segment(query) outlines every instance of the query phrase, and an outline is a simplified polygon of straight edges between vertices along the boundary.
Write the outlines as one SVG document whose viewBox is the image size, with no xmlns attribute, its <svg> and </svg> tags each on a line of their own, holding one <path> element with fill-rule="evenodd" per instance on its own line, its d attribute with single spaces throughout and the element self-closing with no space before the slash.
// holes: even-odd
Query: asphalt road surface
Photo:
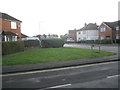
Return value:
<svg viewBox="0 0 120 90">
<path fill-rule="evenodd" d="M 98 44 L 94 44 L 93 50 L 94 49 L 99 49 L 99 45 L 100 47 L 100 50 L 105 50 L 106 51 L 118 53 L 120 51 L 119 46 L 120 45 L 116 45 L 104 44 L 105 45 L 101 44 L 102 45 Z M 93 44 L 65 44 L 64 47 L 69 47 L 78 48 L 82 48 L 91 49 L 91 45 Z"/>
<path fill-rule="evenodd" d="M 35 71 L 19 73 L 10 74 L 6 74 L 2 76 L 3 78 L 3 84 L 2 82 L 3 88 L 36 88 L 38 90 L 43 89 L 60 88 L 118 88 L 118 81 L 120 74 L 119 76 L 118 69 L 118 62 L 107 62 L 105 63 L 93 64 L 81 66 L 77 66 L 71 67 L 61 68 L 45 70 Z"/>
</svg>

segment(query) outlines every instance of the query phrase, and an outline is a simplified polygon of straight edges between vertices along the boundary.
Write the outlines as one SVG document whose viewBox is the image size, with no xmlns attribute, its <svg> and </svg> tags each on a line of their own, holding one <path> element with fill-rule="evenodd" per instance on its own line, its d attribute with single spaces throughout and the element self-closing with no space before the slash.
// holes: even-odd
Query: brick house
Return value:
<svg viewBox="0 0 120 90">
<path fill-rule="evenodd" d="M 0 29 L 2 36 L 2 41 L 14 41 L 21 40 L 21 22 L 23 22 L 5 13 L 0 13 Z"/>
<path fill-rule="evenodd" d="M 69 40 L 73 40 L 76 41 L 77 37 L 76 32 L 78 31 L 75 29 L 73 30 L 69 30 L 68 37 Z"/>
<path fill-rule="evenodd" d="M 99 35 L 98 39 L 101 40 L 107 39 L 108 40 L 115 40 L 120 39 L 120 21 L 117 21 L 113 22 L 104 22 L 100 25 L 98 29 Z"/>
</svg>

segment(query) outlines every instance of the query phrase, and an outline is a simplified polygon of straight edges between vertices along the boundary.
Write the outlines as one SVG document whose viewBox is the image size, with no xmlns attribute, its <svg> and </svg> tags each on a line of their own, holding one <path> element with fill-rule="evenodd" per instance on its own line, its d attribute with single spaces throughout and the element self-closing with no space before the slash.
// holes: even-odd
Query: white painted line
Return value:
<svg viewBox="0 0 120 90">
<path fill-rule="evenodd" d="M 111 76 L 107 76 L 107 78 L 112 78 L 119 77 L 120 75 L 115 75 Z"/>
<path fill-rule="evenodd" d="M 49 90 L 51 88 L 59 88 L 69 86 L 73 84 L 63 84 L 65 85 L 61 85 L 50 87 L 49 86 Z"/>
</svg>

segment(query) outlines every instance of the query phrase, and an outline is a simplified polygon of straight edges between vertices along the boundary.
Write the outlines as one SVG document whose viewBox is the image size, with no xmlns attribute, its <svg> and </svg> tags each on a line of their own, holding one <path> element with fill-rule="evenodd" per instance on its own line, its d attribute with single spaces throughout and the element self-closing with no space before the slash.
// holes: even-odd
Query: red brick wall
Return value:
<svg viewBox="0 0 120 90">
<path fill-rule="evenodd" d="M 106 36 L 110 36 L 110 39 L 113 40 L 112 31 L 114 30 L 112 30 L 106 26 L 103 24 L 102 23 L 98 30 L 99 34 L 99 40 L 101 36 L 105 36 L 104 37 L 106 40 Z M 105 32 L 101 32 L 100 29 L 101 27 L 105 27 L 104 26 L 106 27 L 106 31 Z"/>
<path fill-rule="evenodd" d="M 69 33 L 69 35 L 67 36 L 74 38 L 72 39 L 76 40 L 76 33 Z"/>
<path fill-rule="evenodd" d="M 20 22 L 16 22 L 17 24 L 17 29 L 11 29 L 11 21 L 7 20 L 0 20 L 0 24 L 1 24 L 2 22 L 2 27 L 1 29 L 1 25 L 0 25 L 0 29 L 1 31 L 4 30 L 12 32 L 16 34 L 17 33 L 19 37 L 18 41 L 19 40 L 21 40 L 21 27 L 18 27 L 22 25 L 21 24 Z"/>
</svg>

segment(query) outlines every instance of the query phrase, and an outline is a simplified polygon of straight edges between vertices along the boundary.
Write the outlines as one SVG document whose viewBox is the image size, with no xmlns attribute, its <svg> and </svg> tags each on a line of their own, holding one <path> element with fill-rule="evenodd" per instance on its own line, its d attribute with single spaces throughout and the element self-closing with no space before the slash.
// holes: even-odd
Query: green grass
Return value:
<svg viewBox="0 0 120 90">
<path fill-rule="evenodd" d="M 19 53 L 9 55 L 5 56 L 3 56 L 2 65 L 4 66 L 13 65 L 28 64 L 38 63 L 49 62 L 61 61 L 70 60 L 75 60 L 89 58 L 95 58 L 97 57 L 108 56 L 116 54 L 111 52 L 101 51 L 100 55 L 99 53 L 95 53 L 99 51 L 97 50 L 93 50 L 91 54 L 91 50 L 87 49 L 73 48 L 46 48 L 44 49 L 40 49 L 27 51 Z"/>
</svg>

